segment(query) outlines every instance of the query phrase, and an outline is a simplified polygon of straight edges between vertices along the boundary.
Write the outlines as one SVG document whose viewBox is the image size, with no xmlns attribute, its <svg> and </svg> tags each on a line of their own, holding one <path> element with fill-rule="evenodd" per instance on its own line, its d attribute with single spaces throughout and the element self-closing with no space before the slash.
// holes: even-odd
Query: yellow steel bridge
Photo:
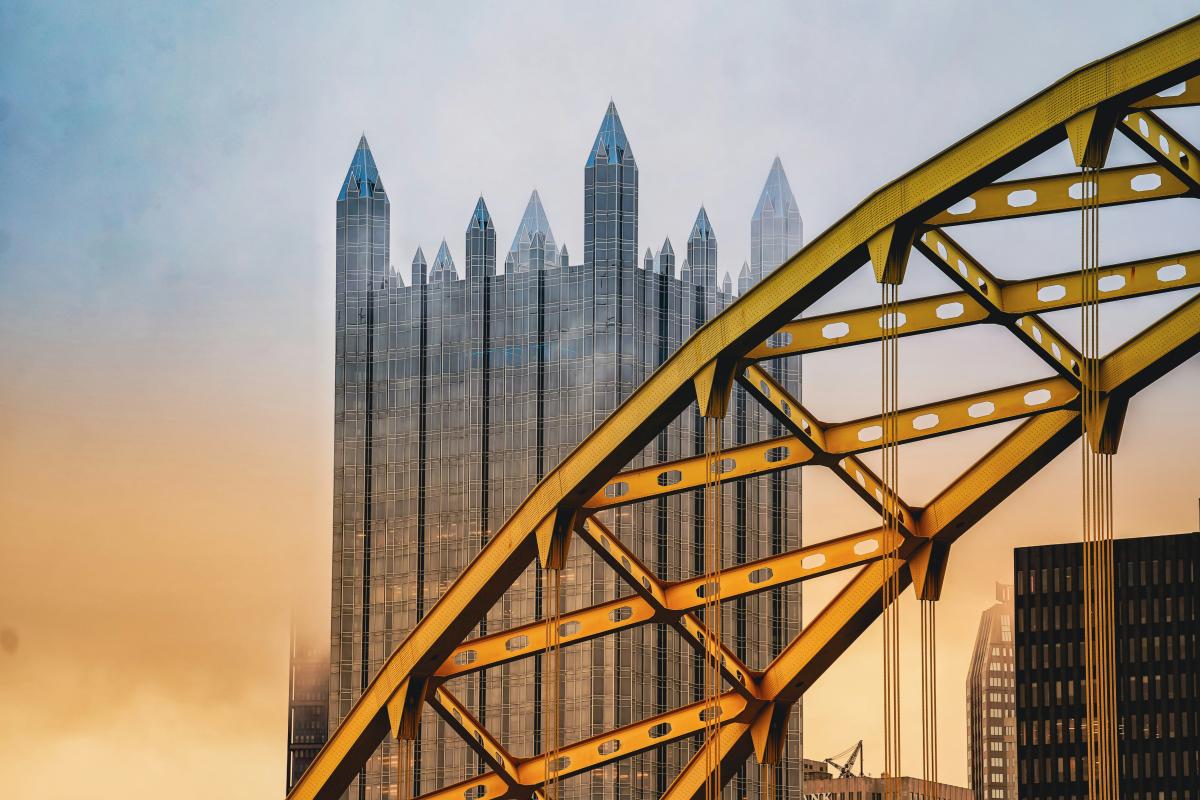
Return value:
<svg viewBox="0 0 1200 800">
<path fill-rule="evenodd" d="M 1081 436 L 1084 389 L 1080 354 L 1039 315 L 1081 305 L 1087 289 L 1081 271 L 1010 282 L 997 278 L 949 235 L 955 225 L 1080 210 L 1081 172 L 1002 182 L 1000 178 L 1066 139 L 1081 166 L 1090 153 L 1104 155 L 1114 134 L 1126 137 L 1146 152 L 1145 163 L 1099 171 L 1100 206 L 1200 197 L 1200 153 L 1155 113 L 1162 108 L 1200 105 L 1200 18 L 1195 18 L 1076 71 L 871 195 L 695 334 L 539 484 L 389 658 L 288 798 L 338 798 L 387 735 L 411 739 L 424 704 L 437 711 L 490 768 L 484 774 L 426 796 L 430 798 L 527 798 L 543 792 L 548 761 L 542 756 L 515 758 L 446 688 L 447 679 L 543 652 L 551 645 L 543 622 L 467 640 L 487 612 L 535 559 L 555 565 L 571 539 L 590 547 L 630 586 L 626 597 L 561 616 L 561 647 L 650 623 L 668 624 L 699 649 L 705 648 L 704 576 L 672 583 L 659 579 L 593 515 L 599 510 L 705 487 L 708 464 L 704 456 L 627 471 L 624 467 L 694 401 L 706 417 L 721 416 L 733 382 L 738 382 L 782 424 L 788 435 L 723 451 L 721 481 L 814 465 L 829 469 L 878 511 L 885 487 L 858 455 L 881 446 L 879 417 L 827 425 L 805 410 L 761 365 L 771 359 L 879 341 L 889 324 L 900 337 L 987 323 L 1005 328 L 1053 369 L 1054 377 L 899 410 L 897 439 L 901 444 L 1022 418 L 1019 426 L 922 509 L 898 504 L 899 544 L 889 552 L 883 527 L 854 533 L 722 571 L 718 595 L 723 602 L 861 565 L 844 589 L 761 671 L 750 669 L 722 644 L 721 725 L 671 783 L 666 798 L 701 798 L 710 773 L 730 777 L 751 754 L 763 762 L 777 759 L 789 709 L 881 613 L 884 584 L 895 577 L 923 597 L 937 597 L 951 546 L 987 513 Z M 1087 426 L 1100 448 L 1115 450 L 1127 406 L 1138 392 L 1200 350 L 1200 302 L 1198 295 L 1101 360 L 1093 387 L 1101 397 Z M 955 282 L 959 291 L 902 302 L 887 322 L 878 306 L 797 319 L 813 303 L 866 263 L 899 281 L 914 247 Z M 705 732 L 701 702 L 559 748 L 558 778 L 602 767 L 652 747 Z M 1100 268 L 1094 280 L 1107 280 L 1102 302 L 1200 286 L 1199 251 L 1161 254 Z"/>
</svg>

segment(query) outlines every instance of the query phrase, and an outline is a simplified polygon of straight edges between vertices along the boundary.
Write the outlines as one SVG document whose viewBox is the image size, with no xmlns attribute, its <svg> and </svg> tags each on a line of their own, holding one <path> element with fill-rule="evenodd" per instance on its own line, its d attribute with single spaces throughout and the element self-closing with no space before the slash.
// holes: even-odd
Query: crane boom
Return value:
<svg viewBox="0 0 1200 800">
<path fill-rule="evenodd" d="M 844 765 L 840 764 L 831 757 L 824 759 L 824 761 L 835 768 L 839 771 L 838 776 L 839 779 L 853 777 L 853 770 L 855 763 L 859 760 L 862 755 L 863 749 L 863 740 L 859 740 L 858 742 L 850 752 L 850 756 Z M 861 763 L 858 771 L 860 776 L 863 774 Z"/>
</svg>

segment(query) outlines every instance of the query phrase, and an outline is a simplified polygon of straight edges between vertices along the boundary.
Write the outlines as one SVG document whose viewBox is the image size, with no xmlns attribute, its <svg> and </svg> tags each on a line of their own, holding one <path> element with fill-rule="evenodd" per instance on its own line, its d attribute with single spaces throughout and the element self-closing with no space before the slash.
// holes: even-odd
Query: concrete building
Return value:
<svg viewBox="0 0 1200 800">
<path fill-rule="evenodd" d="M 883 777 L 855 776 L 844 778 L 812 779 L 805 782 L 802 800 L 885 800 Z M 901 777 L 898 792 L 887 796 L 886 800 L 976 800 L 970 789 L 941 783 L 928 784 L 920 778 Z"/>
</svg>

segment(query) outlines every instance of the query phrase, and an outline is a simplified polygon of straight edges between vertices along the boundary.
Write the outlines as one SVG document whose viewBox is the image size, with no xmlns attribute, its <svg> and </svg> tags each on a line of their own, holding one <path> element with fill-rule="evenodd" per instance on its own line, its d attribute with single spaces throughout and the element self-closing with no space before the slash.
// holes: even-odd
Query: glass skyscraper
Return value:
<svg viewBox="0 0 1200 800">
<path fill-rule="evenodd" d="M 537 482 L 704 322 L 732 301 L 728 281 L 718 286 L 716 234 L 702 210 L 703 230 L 688 239 L 689 258 L 705 276 L 701 283 L 678 279 L 670 239 L 642 265 L 637 262 L 637 164 L 614 105 L 610 104 L 585 165 L 585 263 L 569 265 L 566 245 L 555 240 L 539 195 L 534 192 L 498 273 L 496 228 L 482 197 L 467 220 L 461 275 L 444 240 L 430 266 L 418 248 L 407 285 L 389 264 L 389 200 L 365 138 L 360 142 L 337 200 L 337 280 L 334 528 L 328 725 L 335 728 L 385 659 Z M 702 694 L 702 659 L 666 625 L 650 625 L 564 648 L 563 743 L 595 735 L 693 701 Z M 687 493 L 602 513 L 601 519 L 665 580 L 680 580 L 703 571 L 703 496 Z M 453 679 L 446 685 L 515 755 L 528 756 L 542 749 L 541 659 L 530 658 Z M 800 546 L 800 483 L 795 476 L 762 476 L 725 488 L 726 551 L 732 564 Z M 730 602 L 725 610 L 730 647 L 752 667 L 762 667 L 800 627 L 799 588 L 792 587 Z M 562 797 L 656 798 L 695 750 L 696 740 L 670 744 L 562 783 Z M 414 754 L 416 794 L 477 775 L 481 762 L 440 719 L 427 710 Z M 622 596 L 630 590 L 584 546 L 574 546 L 563 577 L 564 612 Z M 533 565 L 479 626 L 481 635 L 540 619 L 543 606 L 540 569 Z M 630 467 L 703 453 L 701 421 L 693 408 L 668 428 Z M 351 787 L 350 798 L 396 797 L 396 747 L 388 740 Z M 739 391 L 726 424 L 726 442 L 754 441 L 770 436 L 771 422 Z M 797 730 L 780 771 L 780 796 L 799 797 L 800 743 Z M 799 246 L 798 214 L 788 240 L 758 262 L 768 272 Z M 756 794 L 758 771 L 752 767 L 735 778 L 729 796 Z"/>
<path fill-rule="evenodd" d="M 978 800 L 1015 800 L 1018 796 L 1015 726 L 1016 708 L 1013 626 L 1014 612 L 1012 586 L 996 584 L 996 603 L 982 614 L 976 637 L 966 682 L 967 710 L 968 771 L 970 787 Z"/>
<path fill-rule="evenodd" d="M 631 267 L 636 265 L 638 232 L 638 167 L 614 103 L 610 102 L 585 165 L 584 192 L 585 209 L 584 232 L 585 239 L 584 266 L 607 265 Z"/>
</svg>

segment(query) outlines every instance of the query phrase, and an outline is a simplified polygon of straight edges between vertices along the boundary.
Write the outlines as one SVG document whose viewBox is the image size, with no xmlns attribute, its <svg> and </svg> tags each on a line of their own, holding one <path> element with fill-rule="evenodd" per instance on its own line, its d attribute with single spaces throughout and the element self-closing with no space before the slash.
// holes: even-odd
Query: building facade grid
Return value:
<svg viewBox="0 0 1200 800">
<path fill-rule="evenodd" d="M 699 285 L 679 279 L 669 238 L 647 269 L 636 261 L 638 168 L 614 105 L 610 105 L 585 168 L 585 264 L 569 265 L 566 245 L 555 241 L 536 191 L 500 272 L 497 268 L 496 229 L 482 197 L 467 221 L 461 274 L 444 241 L 431 267 L 418 249 L 407 285 L 390 265 L 390 202 L 364 136 L 337 200 L 334 539 L 328 702 L 328 730 L 335 728 L 387 657 L 543 476 L 625 399 L 698 328 L 735 298 L 714 281 Z M 562 742 L 586 738 L 690 702 L 701 692 L 701 658 L 666 625 L 649 625 L 563 649 Z M 696 491 L 601 513 L 602 520 L 664 579 L 681 580 L 703 571 L 703 495 Z M 447 687 L 518 756 L 539 752 L 545 739 L 541 657 L 533 657 L 455 679 Z M 760 477 L 725 487 L 726 550 L 737 564 L 801 546 L 800 479 L 796 475 Z M 764 666 L 800 628 L 800 592 L 795 587 L 731 601 L 723 611 L 733 648 L 752 667 Z M 563 798 L 646 798 L 660 795 L 700 742 L 675 742 L 563 782 Z M 414 754 L 414 794 L 478 775 L 484 764 L 427 708 Z M 628 591 L 614 573 L 582 547 L 574 547 L 563 575 L 564 612 L 614 599 Z M 542 618 L 541 568 L 534 564 L 486 616 L 480 635 Z M 690 408 L 629 465 L 648 465 L 704 452 L 700 419 Z M 352 785 L 348 797 L 379 800 L 397 796 L 397 752 L 387 740 Z M 725 427 L 725 442 L 765 440 L 777 427 L 739 388 Z M 779 799 L 800 796 L 799 710 L 777 781 Z M 743 769 L 729 785 L 729 797 L 757 795 L 758 769 Z M 716 276 L 717 236 L 709 224 L 704 234 L 705 262 Z M 798 396 L 799 372 L 779 369 Z M 798 225 L 788 247 L 801 245 Z"/>
<path fill-rule="evenodd" d="M 1129 800 L 1195 800 L 1200 797 L 1200 612 L 1196 587 L 1200 572 L 1200 533 L 1115 540 L 1114 547 L 1114 593 L 1120 797 Z M 1021 800 L 1082 800 L 1087 797 L 1087 771 L 1081 575 L 1082 545 L 1071 544 L 1018 548 L 1015 553 L 1015 626 L 1017 697 L 1017 742 Z"/>
</svg>

